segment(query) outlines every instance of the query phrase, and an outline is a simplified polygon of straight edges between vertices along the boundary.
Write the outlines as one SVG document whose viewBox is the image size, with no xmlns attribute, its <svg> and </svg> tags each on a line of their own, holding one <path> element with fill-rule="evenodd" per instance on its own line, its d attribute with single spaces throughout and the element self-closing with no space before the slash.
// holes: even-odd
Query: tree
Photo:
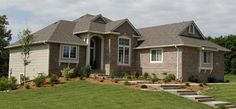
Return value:
<svg viewBox="0 0 236 109">
<path fill-rule="evenodd" d="M 10 41 L 11 41 L 11 30 L 7 29 L 7 27 L 5 26 L 9 25 L 9 21 L 8 23 L 6 15 L 2 15 L 2 17 L 0 14 L 0 76 L 5 75 L 9 74 L 8 73 L 8 66 L 9 52 L 6 48 L 5 50 L 4 47 L 8 46 Z"/>
<path fill-rule="evenodd" d="M 21 53 L 23 61 L 24 69 L 24 73 L 23 71 L 24 75 L 23 81 L 24 85 L 26 81 L 26 66 L 30 64 L 31 61 L 29 60 L 30 54 L 31 49 L 30 46 L 32 43 L 33 39 L 33 35 L 32 35 L 30 30 L 29 29 L 25 29 L 24 31 L 19 34 L 19 39 L 21 46 L 22 50 Z"/>
<path fill-rule="evenodd" d="M 236 59 L 235 61 L 236 57 L 236 35 L 226 35 L 228 36 L 213 37 L 215 38 L 211 37 L 208 37 L 208 40 L 213 41 L 211 42 L 217 43 L 217 44 L 222 46 L 231 50 L 231 51 L 226 53 L 225 56 L 225 72 L 227 73 L 231 73 L 236 74 L 235 72 L 236 66 L 236 61 L 235 63 Z"/>
</svg>

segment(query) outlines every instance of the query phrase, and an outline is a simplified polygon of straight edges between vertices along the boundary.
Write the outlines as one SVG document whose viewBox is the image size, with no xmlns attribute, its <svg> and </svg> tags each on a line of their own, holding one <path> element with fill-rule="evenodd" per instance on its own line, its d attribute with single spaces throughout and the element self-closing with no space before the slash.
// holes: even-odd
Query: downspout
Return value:
<svg viewBox="0 0 236 109">
<path fill-rule="evenodd" d="M 176 79 L 179 80 L 179 47 L 178 49 L 177 45 L 175 45 L 176 51 L 176 71 L 177 69 Z"/>
</svg>

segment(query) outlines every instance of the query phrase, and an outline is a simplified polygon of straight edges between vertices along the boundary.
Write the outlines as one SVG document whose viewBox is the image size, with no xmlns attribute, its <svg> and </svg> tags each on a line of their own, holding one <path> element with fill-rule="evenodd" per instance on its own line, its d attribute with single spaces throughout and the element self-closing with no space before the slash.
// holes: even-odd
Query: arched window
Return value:
<svg viewBox="0 0 236 109">
<path fill-rule="evenodd" d="M 130 53 L 131 49 L 131 39 L 127 37 L 123 36 L 120 36 L 118 39 L 118 65 L 130 65 L 130 55 L 131 51 Z"/>
</svg>

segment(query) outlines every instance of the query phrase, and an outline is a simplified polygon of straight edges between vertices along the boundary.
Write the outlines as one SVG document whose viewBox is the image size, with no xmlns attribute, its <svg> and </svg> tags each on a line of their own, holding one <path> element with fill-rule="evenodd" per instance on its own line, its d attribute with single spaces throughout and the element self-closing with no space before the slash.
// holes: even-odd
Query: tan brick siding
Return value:
<svg viewBox="0 0 236 109">
<path fill-rule="evenodd" d="M 163 78 L 164 77 L 163 73 L 166 72 L 176 75 L 177 70 L 176 57 L 176 48 L 172 47 L 167 47 L 169 48 L 163 48 L 163 63 L 150 63 L 150 49 L 148 49 L 136 50 L 137 54 L 137 60 L 136 58 L 137 67 L 138 71 L 145 73 L 144 72 L 150 73 L 148 74 L 155 73 L 159 78 Z"/>
</svg>

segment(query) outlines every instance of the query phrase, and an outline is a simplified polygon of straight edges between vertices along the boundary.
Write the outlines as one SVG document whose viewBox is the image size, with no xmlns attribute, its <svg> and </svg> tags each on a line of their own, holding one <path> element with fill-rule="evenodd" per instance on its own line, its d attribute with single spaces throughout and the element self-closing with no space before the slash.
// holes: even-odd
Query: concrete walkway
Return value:
<svg viewBox="0 0 236 109">
<path fill-rule="evenodd" d="M 216 100 L 212 97 L 204 95 L 200 95 L 196 92 L 188 89 L 181 89 L 181 85 L 184 85 L 182 84 L 143 84 L 148 86 L 154 88 L 158 90 L 162 90 L 170 93 L 173 94 L 183 97 L 187 99 L 193 100 L 194 101 L 205 104 L 216 108 L 217 107 L 222 105 L 226 107 L 228 109 L 236 109 L 236 106 L 231 103 L 232 102 L 218 101 Z"/>
</svg>

